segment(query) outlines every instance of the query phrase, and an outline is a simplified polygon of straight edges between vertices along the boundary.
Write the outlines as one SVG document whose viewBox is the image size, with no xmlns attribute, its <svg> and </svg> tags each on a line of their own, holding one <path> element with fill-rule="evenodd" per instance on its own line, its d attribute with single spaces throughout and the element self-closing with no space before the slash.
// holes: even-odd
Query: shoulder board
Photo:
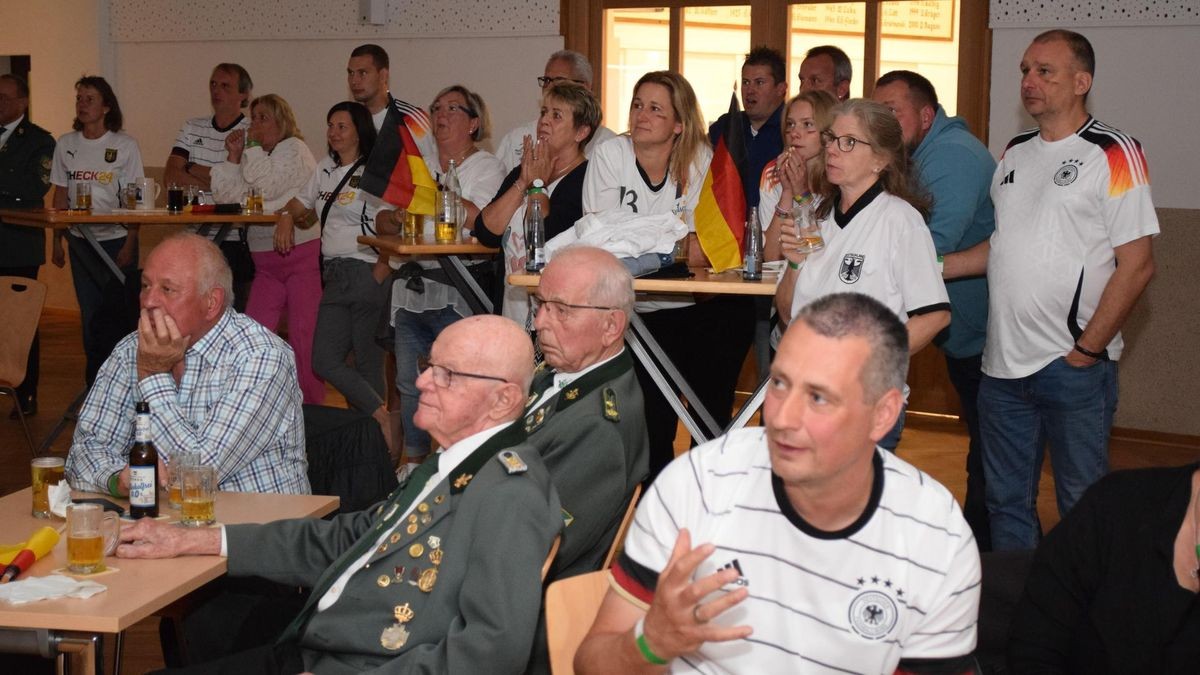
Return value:
<svg viewBox="0 0 1200 675">
<path fill-rule="evenodd" d="M 509 475 L 523 473 L 528 470 L 528 466 L 520 457 L 517 452 L 510 450 L 504 450 L 497 454 L 496 458 L 501 464 Z"/>
<path fill-rule="evenodd" d="M 619 411 L 617 407 L 617 397 L 614 390 L 610 387 L 606 387 L 603 391 L 602 399 L 603 403 L 603 414 L 604 418 L 612 422 L 618 422 L 620 419 Z"/>
</svg>

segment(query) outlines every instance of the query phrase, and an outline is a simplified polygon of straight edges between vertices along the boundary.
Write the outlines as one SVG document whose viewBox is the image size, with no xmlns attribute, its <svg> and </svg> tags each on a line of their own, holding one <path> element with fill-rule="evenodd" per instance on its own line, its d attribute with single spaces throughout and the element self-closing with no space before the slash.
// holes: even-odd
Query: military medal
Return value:
<svg viewBox="0 0 1200 675">
<path fill-rule="evenodd" d="M 381 646 L 389 650 L 399 650 L 405 645 L 409 637 L 409 632 L 404 625 L 412 619 L 415 614 L 408 603 L 394 607 L 394 616 L 397 622 L 382 631 L 380 639 Z"/>
<path fill-rule="evenodd" d="M 385 574 L 386 575 L 380 575 L 377 580 L 377 585 L 382 588 L 386 588 L 390 585 L 392 581 L 391 577 Z"/>
<path fill-rule="evenodd" d="M 423 555 L 425 548 L 420 542 L 412 544 L 409 548 L 408 551 L 411 557 L 415 558 L 419 558 Z"/>
<path fill-rule="evenodd" d="M 443 551 L 440 549 L 433 549 L 429 555 L 429 559 L 432 564 L 436 566 L 440 565 L 443 555 Z"/>
<path fill-rule="evenodd" d="M 415 514 L 410 514 L 406 520 L 410 523 L 416 523 L 419 517 Z"/>
<path fill-rule="evenodd" d="M 423 502 L 417 506 L 417 511 L 421 513 L 427 513 L 430 507 L 427 503 Z"/>
<path fill-rule="evenodd" d="M 395 544 L 399 542 L 401 538 L 401 536 L 397 533 L 393 533 L 390 538 L 390 542 L 391 544 Z"/>
<path fill-rule="evenodd" d="M 430 535 L 427 540 L 428 545 L 432 549 L 439 549 L 441 542 L 441 538 L 435 535 Z"/>
<path fill-rule="evenodd" d="M 420 518 L 420 522 L 422 525 L 426 525 L 430 524 L 432 520 L 432 516 L 427 513 L 423 513 Z"/>
<path fill-rule="evenodd" d="M 394 569 L 394 575 L 393 579 L 395 583 L 400 583 L 404 581 L 404 575 L 406 568 L 403 566 L 396 566 Z"/>
<path fill-rule="evenodd" d="M 432 591 L 437 580 L 438 570 L 436 566 L 423 570 L 417 583 L 418 588 L 423 592 L 428 593 Z"/>
<path fill-rule="evenodd" d="M 407 533 L 411 535 L 416 533 L 419 529 L 417 523 L 410 523 L 406 528 Z"/>
<path fill-rule="evenodd" d="M 443 503 L 445 499 L 445 495 L 437 495 L 433 500 L 435 504 L 439 504 L 439 505 Z"/>
</svg>

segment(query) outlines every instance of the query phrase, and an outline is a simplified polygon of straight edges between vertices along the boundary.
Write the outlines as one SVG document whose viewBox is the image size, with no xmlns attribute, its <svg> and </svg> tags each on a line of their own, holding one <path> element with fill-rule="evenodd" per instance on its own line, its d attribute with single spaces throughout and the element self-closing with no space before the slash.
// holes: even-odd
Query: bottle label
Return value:
<svg viewBox="0 0 1200 675">
<path fill-rule="evenodd" d="M 150 441 L 150 416 L 147 414 L 138 414 L 135 418 L 135 442 L 146 443 Z"/>
<path fill-rule="evenodd" d="M 130 505 L 138 507 L 153 507 L 156 503 L 157 493 L 155 484 L 156 480 L 157 468 L 153 466 L 143 466 L 139 467 L 131 467 L 130 476 Z"/>
</svg>

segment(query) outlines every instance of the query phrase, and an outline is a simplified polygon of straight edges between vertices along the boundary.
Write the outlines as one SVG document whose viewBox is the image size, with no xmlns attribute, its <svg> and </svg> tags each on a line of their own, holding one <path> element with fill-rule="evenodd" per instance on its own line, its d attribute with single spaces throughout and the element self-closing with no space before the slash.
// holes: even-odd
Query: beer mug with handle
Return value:
<svg viewBox="0 0 1200 675">
<path fill-rule="evenodd" d="M 119 523 L 117 513 L 104 511 L 100 504 L 72 504 L 67 507 L 67 547 L 68 569 L 75 574 L 92 574 L 105 570 L 104 557 L 114 552 L 118 542 Z"/>
</svg>

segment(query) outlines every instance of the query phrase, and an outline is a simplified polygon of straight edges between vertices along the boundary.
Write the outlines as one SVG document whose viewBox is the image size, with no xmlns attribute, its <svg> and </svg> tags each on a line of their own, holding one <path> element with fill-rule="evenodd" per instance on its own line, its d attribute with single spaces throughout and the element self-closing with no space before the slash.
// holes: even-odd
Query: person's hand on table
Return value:
<svg viewBox="0 0 1200 675">
<path fill-rule="evenodd" d="M 116 550 L 116 555 L 121 558 L 138 558 L 147 559 L 176 557 L 182 555 L 219 555 L 221 551 L 221 528 L 189 529 L 147 518 L 142 518 L 131 524 L 122 524 L 118 538 L 119 544 Z"/>
<path fill-rule="evenodd" d="M 159 373 L 172 373 L 175 368 L 182 366 L 185 353 L 191 336 L 181 336 L 176 322 L 160 308 L 153 309 L 142 309 L 138 326 L 137 375 L 139 381 Z"/>
<path fill-rule="evenodd" d="M 693 582 L 692 577 L 697 567 L 715 551 L 713 544 L 704 544 L 692 549 L 689 530 L 683 528 L 680 532 L 669 560 L 659 577 L 653 600 L 645 617 L 643 632 L 647 645 L 653 653 L 666 660 L 696 651 L 703 643 L 729 641 L 742 639 L 752 634 L 752 628 L 746 625 L 729 627 L 711 624 L 710 621 L 744 600 L 749 594 L 744 586 L 708 602 L 702 602 L 705 597 L 737 579 L 739 574 L 735 568 L 723 569 Z"/>
<path fill-rule="evenodd" d="M 291 214 L 285 211 L 280 214 L 274 229 L 274 250 L 283 255 L 288 255 L 294 247 L 294 231 L 295 229 Z"/>
</svg>

